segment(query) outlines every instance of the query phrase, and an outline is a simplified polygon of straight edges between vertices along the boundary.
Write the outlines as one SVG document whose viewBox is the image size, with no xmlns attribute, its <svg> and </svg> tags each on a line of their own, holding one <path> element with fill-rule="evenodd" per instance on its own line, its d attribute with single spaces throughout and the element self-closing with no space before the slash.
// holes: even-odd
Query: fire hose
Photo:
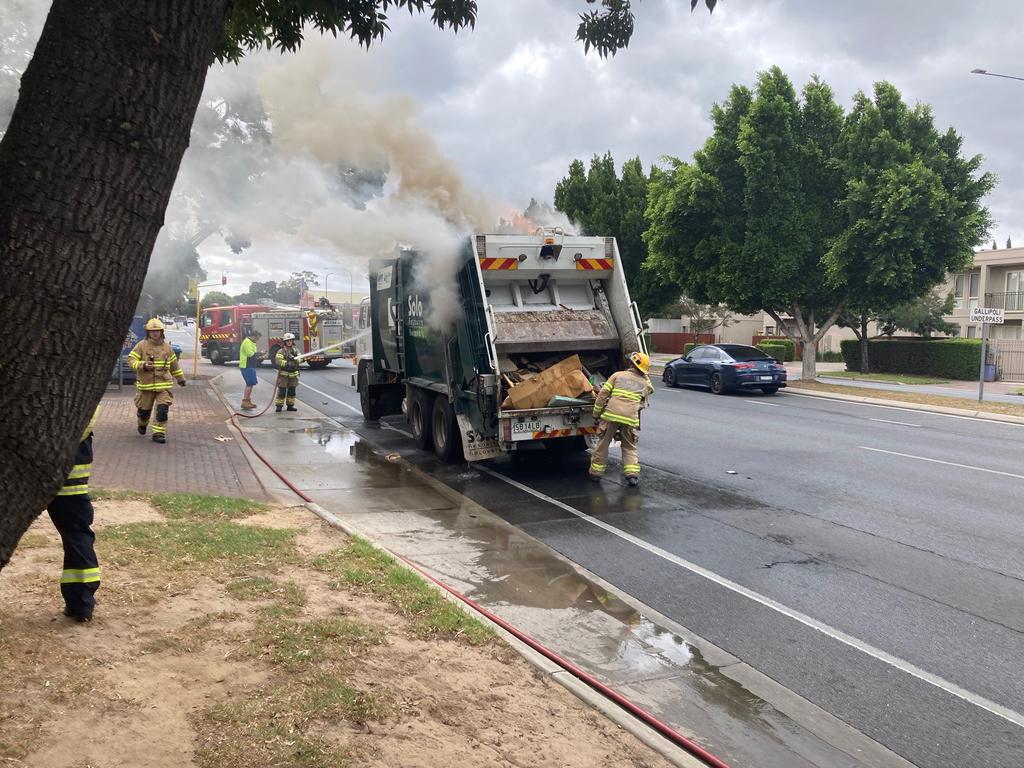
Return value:
<svg viewBox="0 0 1024 768">
<path fill-rule="evenodd" d="M 296 361 L 300 361 L 306 358 L 317 355 L 332 349 L 344 346 L 363 337 L 369 333 L 371 329 L 366 329 L 349 338 L 303 354 L 295 357 Z M 245 413 L 240 411 L 234 411 L 234 416 L 239 416 L 250 419 L 259 417 L 265 414 L 270 408 L 274 401 L 270 399 L 264 409 L 258 413 L 254 414 Z"/>
<path fill-rule="evenodd" d="M 728 764 L 607 685 L 460 592 L 425 572 L 409 559 L 394 553 L 389 553 L 398 558 L 410 568 L 509 633 L 532 649 L 556 664 L 586 685 L 635 717 L 677 746 L 699 759 L 712 768 L 729 768 Z M 315 506 L 316 502 L 295 485 L 258 450 L 235 419 L 239 415 L 249 418 L 255 418 L 249 414 L 235 413 L 230 419 L 254 454 L 289 488 L 304 501 Z"/>
</svg>

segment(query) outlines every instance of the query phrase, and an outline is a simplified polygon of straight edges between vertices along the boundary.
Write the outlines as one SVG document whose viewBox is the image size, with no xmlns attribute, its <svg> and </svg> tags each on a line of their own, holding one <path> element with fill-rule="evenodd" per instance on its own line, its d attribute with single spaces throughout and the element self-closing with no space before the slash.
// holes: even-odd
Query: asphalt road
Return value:
<svg viewBox="0 0 1024 768">
<path fill-rule="evenodd" d="M 791 393 L 715 396 L 703 391 L 658 389 L 644 416 L 640 450 L 645 475 L 640 490 L 625 489 L 612 470 L 600 486 L 586 481 L 586 454 L 556 459 L 544 450 L 492 462 L 478 472 L 457 471 L 416 450 L 401 432 L 364 427 L 349 379 L 353 368 L 336 363 L 328 370 L 303 373 L 300 398 L 368 436 L 397 450 L 440 479 L 548 545 L 921 766 L 1024 766 L 1024 582 L 1024 426 L 825 400 Z"/>
</svg>

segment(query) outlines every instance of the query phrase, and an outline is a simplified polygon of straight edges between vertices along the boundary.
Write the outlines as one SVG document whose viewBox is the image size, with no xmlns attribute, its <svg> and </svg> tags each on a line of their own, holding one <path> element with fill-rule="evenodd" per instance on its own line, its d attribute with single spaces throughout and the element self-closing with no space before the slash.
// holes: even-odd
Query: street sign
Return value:
<svg viewBox="0 0 1024 768">
<path fill-rule="evenodd" d="M 198 278 L 192 277 L 188 277 L 188 286 L 187 291 L 188 295 L 191 299 L 198 300 Z"/>
<path fill-rule="evenodd" d="M 969 322 L 973 323 L 1004 324 L 1004 310 L 1000 308 L 993 308 L 973 307 L 970 309 Z"/>
</svg>

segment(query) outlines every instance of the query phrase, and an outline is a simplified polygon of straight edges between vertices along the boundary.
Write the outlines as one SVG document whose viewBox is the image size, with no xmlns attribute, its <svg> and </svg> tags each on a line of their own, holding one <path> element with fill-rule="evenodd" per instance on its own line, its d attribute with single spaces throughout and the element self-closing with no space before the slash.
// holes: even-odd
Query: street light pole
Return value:
<svg viewBox="0 0 1024 768">
<path fill-rule="evenodd" d="M 336 272 L 326 272 L 324 279 L 324 297 L 329 303 L 329 299 L 327 289 L 327 282 L 328 278 L 332 275 L 337 274 Z"/>
<path fill-rule="evenodd" d="M 978 68 L 971 70 L 971 74 L 983 75 L 1024 81 L 1024 77 L 1020 77 L 1016 76 L 990 72 L 984 69 Z"/>
</svg>

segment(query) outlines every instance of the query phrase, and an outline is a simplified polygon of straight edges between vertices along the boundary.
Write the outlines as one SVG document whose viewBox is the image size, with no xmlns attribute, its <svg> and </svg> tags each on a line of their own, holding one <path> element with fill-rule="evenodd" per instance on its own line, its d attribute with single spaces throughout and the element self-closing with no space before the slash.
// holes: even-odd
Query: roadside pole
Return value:
<svg viewBox="0 0 1024 768">
<path fill-rule="evenodd" d="M 196 312 L 194 332 L 194 350 L 192 379 L 196 380 L 198 376 L 199 343 L 200 331 L 199 325 L 200 319 L 199 286 L 199 282 L 198 278 L 190 278 L 188 280 L 188 291 L 190 296 L 195 300 Z"/>
<path fill-rule="evenodd" d="M 1004 324 L 1004 311 L 1000 308 L 975 307 L 970 310 L 969 323 L 982 325 L 981 338 L 982 342 L 979 381 L 979 391 L 978 398 L 979 402 L 983 401 L 984 386 L 986 370 L 988 330 L 990 324 Z"/>
<path fill-rule="evenodd" d="M 982 322 L 982 336 L 981 357 L 979 381 L 979 391 L 978 398 L 979 402 L 983 402 L 987 349 L 987 340 L 988 322 Z"/>
</svg>

